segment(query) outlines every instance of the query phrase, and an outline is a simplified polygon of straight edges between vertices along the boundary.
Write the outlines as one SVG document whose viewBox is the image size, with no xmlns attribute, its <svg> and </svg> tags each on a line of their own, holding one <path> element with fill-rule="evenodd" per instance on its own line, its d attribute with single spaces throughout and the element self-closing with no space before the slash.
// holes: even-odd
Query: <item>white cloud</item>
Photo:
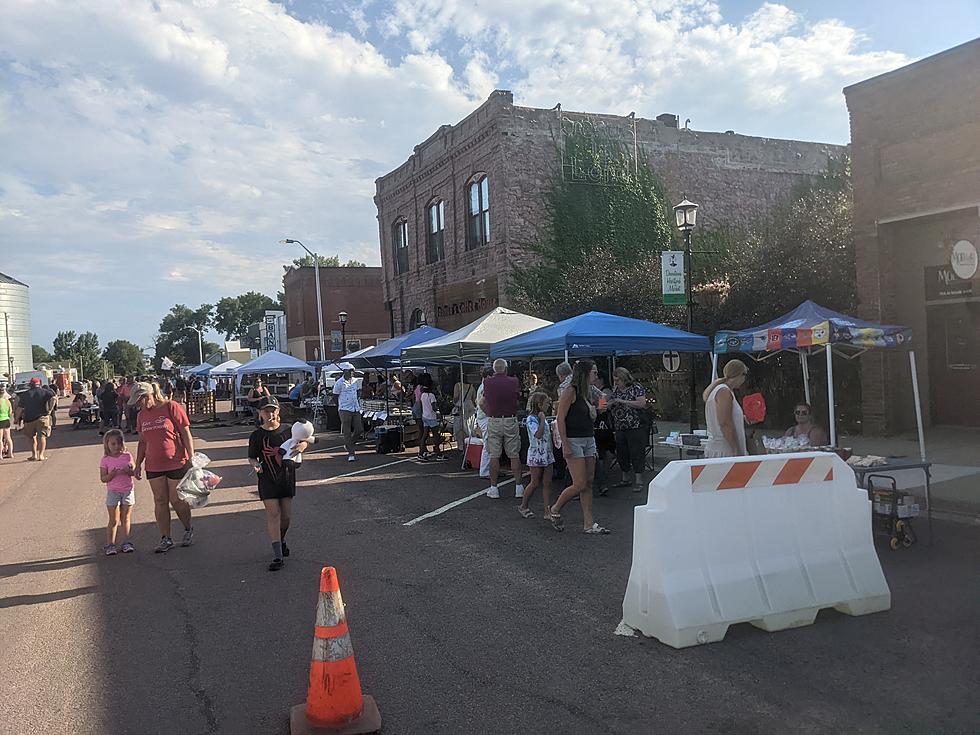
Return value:
<svg viewBox="0 0 980 735">
<path fill-rule="evenodd" d="M 19 252 L 29 247 L 36 258 L 13 261 L 4 271 L 33 286 L 35 341 L 48 341 L 58 329 L 97 330 L 104 340 L 125 336 L 143 344 L 171 304 L 210 302 L 251 288 L 273 294 L 280 286 L 281 264 L 296 256 L 275 243 L 283 236 L 297 237 L 321 252 L 378 264 L 373 179 L 398 165 L 442 123 L 458 121 L 498 85 L 514 89 L 518 104 L 652 115 L 668 110 L 693 119 L 695 127 L 843 142 L 848 135 L 841 86 L 904 63 L 901 54 L 864 50 L 867 42 L 853 28 L 833 19 L 809 21 L 780 4 L 763 3 L 744 19 L 725 17 L 717 4 L 706 0 L 607 0 L 603 3 L 565 0 L 397 0 L 385 6 L 371 0 L 350 0 L 339 6 L 356 36 L 333 28 L 322 19 L 304 23 L 270 0 L 103 0 L 97 3 L 33 0 L 6 4 L 0 31 L 0 144 L 5 163 L 0 172 L 0 252 Z M 116 309 L 88 312 L 77 309 L 79 288 L 115 290 L 127 304 L 123 325 Z"/>
</svg>

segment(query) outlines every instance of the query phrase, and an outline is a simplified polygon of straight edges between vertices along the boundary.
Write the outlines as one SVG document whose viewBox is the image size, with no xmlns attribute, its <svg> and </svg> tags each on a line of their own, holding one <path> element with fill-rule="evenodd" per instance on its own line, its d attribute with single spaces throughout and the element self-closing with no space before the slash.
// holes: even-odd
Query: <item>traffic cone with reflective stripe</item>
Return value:
<svg viewBox="0 0 980 735">
<path fill-rule="evenodd" d="M 290 735 L 329 733 L 335 735 L 359 735 L 378 732 L 381 727 L 380 713 L 374 698 L 362 694 L 336 571 L 333 567 L 323 567 L 321 574 L 307 702 L 293 707 L 290 712 Z"/>
</svg>

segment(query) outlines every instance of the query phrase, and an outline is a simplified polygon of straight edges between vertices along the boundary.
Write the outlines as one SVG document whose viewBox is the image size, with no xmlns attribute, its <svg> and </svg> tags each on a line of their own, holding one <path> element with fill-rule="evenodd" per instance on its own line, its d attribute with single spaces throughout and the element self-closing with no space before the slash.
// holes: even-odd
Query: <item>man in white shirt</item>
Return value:
<svg viewBox="0 0 980 735">
<path fill-rule="evenodd" d="M 361 414 L 361 407 L 358 394 L 361 386 L 361 380 L 353 377 L 353 366 L 348 363 L 342 363 L 343 373 L 342 377 L 337 379 L 333 387 L 333 394 L 337 396 L 338 408 L 341 424 L 341 431 L 348 454 L 348 462 L 356 461 L 355 448 L 356 442 L 360 440 L 364 430 Z"/>
</svg>

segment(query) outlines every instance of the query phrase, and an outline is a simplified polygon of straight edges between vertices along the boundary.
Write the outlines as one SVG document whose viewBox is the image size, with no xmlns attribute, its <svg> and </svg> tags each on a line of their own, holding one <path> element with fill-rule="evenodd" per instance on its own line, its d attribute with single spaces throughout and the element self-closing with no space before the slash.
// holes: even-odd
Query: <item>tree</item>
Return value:
<svg viewBox="0 0 980 735">
<path fill-rule="evenodd" d="M 74 358 L 75 354 L 75 345 L 77 337 L 75 331 L 61 331 L 56 336 L 53 342 L 54 358 L 61 360 L 69 360 Z"/>
<path fill-rule="evenodd" d="M 32 360 L 35 365 L 42 363 L 49 363 L 55 360 L 54 356 L 43 347 L 39 345 L 32 345 Z"/>
<path fill-rule="evenodd" d="M 242 339 L 246 337 L 249 326 L 261 320 L 266 310 L 278 310 L 278 304 L 272 299 L 264 295 L 253 291 L 235 297 L 225 297 L 219 300 L 215 307 L 214 327 L 217 331 L 225 333 L 225 339 Z"/>
<path fill-rule="evenodd" d="M 103 373 L 103 364 L 98 335 L 91 332 L 85 332 L 78 336 L 74 346 L 75 364 L 81 363 L 82 371 L 86 377 L 100 377 Z"/>
<path fill-rule="evenodd" d="M 349 260 L 345 263 L 341 263 L 338 255 L 326 256 L 322 255 L 317 256 L 320 267 L 366 267 L 365 263 L 352 259 Z M 314 262 L 313 257 L 307 254 L 302 257 L 292 261 L 294 267 L 314 267 Z"/>
<path fill-rule="evenodd" d="M 632 152 L 616 141 L 581 135 L 566 136 L 565 156 L 580 161 L 585 170 L 603 170 L 614 174 L 601 185 L 557 178 L 547 201 L 548 225 L 528 249 L 537 256 L 534 264 L 514 272 L 509 288 L 517 307 L 554 321 L 595 309 L 648 319 L 662 318 L 665 312 L 660 294 L 659 251 L 670 248 L 674 240 L 664 188 L 642 157 L 634 164 Z"/>
<path fill-rule="evenodd" d="M 158 368 L 163 356 L 169 356 L 176 364 L 195 365 L 199 363 L 198 334 L 190 326 L 206 331 L 212 324 L 212 314 L 214 307 L 210 304 L 204 304 L 194 310 L 183 304 L 177 304 L 171 308 L 161 321 L 156 341 L 155 360 Z M 208 343 L 205 347 L 213 346 L 213 343 Z"/>
<path fill-rule="evenodd" d="M 110 363 L 114 375 L 120 375 L 127 376 L 141 373 L 144 369 L 143 353 L 139 346 L 126 340 L 114 340 L 107 345 L 102 358 Z"/>
</svg>

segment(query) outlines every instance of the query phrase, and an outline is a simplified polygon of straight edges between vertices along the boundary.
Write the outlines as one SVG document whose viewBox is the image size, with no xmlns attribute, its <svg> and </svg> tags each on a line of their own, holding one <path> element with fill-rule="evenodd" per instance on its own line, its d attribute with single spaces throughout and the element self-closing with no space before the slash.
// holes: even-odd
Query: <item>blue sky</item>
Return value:
<svg viewBox="0 0 980 735">
<path fill-rule="evenodd" d="M 31 285 L 34 342 L 48 345 L 59 330 L 96 331 L 104 343 L 121 337 L 148 346 L 164 313 L 176 302 L 195 306 L 252 289 L 275 295 L 285 261 L 298 255 L 276 244 L 281 237 L 297 237 L 320 252 L 379 263 L 373 180 L 406 160 L 413 147 L 441 125 L 459 120 L 496 88 L 512 89 L 517 104 L 642 115 L 675 112 L 697 129 L 845 143 L 849 135 L 841 87 L 966 41 L 980 29 L 980 2 L 954 0 L 931 6 L 915 2 L 763 2 L 691 0 L 340 0 L 336 2 L 248 0 L 95 0 L 82 4 L 61 0 L 22 0 L 5 6 L 0 41 L 0 270 Z"/>
</svg>

